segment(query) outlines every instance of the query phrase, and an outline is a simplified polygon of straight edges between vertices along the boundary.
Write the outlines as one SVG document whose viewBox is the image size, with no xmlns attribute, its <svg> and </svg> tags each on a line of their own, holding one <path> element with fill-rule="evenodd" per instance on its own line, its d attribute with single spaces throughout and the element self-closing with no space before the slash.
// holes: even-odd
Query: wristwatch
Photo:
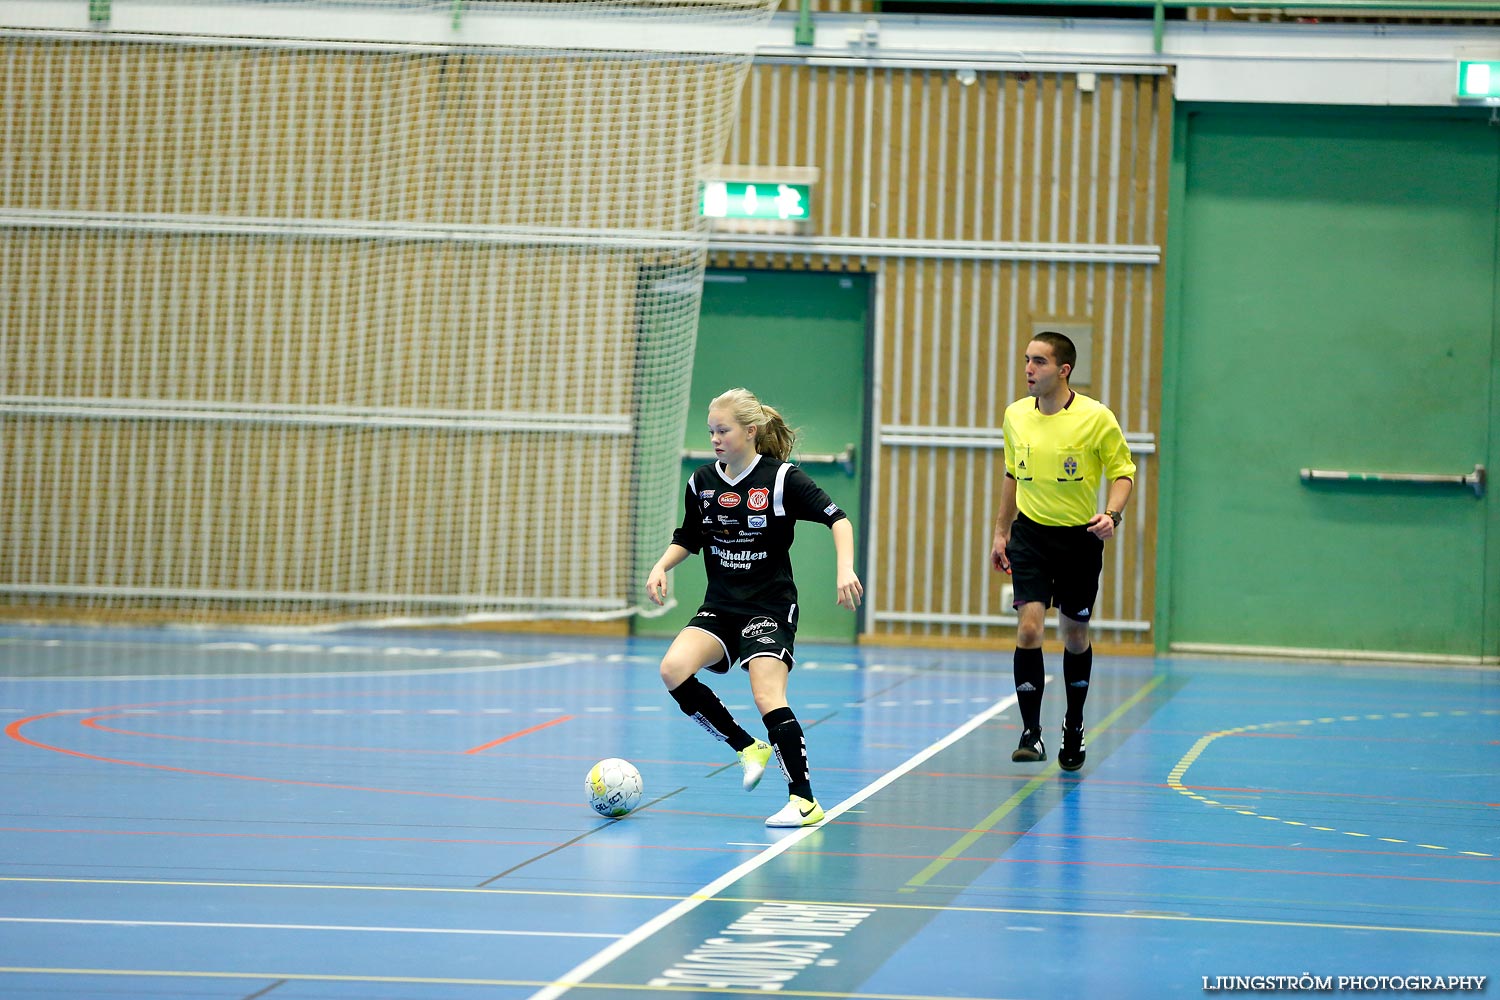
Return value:
<svg viewBox="0 0 1500 1000">
<path fill-rule="evenodd" d="M 1104 513 L 1111 518 L 1115 526 L 1118 527 L 1122 520 L 1122 514 L 1120 511 L 1110 510 L 1107 509 Z"/>
</svg>

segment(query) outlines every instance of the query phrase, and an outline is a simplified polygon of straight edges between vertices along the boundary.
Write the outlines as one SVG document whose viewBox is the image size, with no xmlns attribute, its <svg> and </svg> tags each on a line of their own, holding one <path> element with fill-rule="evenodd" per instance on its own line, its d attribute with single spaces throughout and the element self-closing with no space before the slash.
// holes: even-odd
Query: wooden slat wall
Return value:
<svg viewBox="0 0 1500 1000">
<path fill-rule="evenodd" d="M 1018 363 L 1035 318 L 1066 319 L 1094 324 L 1093 384 L 1079 389 L 1108 403 L 1129 434 L 1154 435 L 1158 425 L 1163 268 L 1160 264 L 998 259 L 993 243 L 1160 246 L 1164 243 L 1171 125 L 1171 80 L 1167 75 L 1099 75 L 1086 90 L 1075 73 L 982 72 L 967 86 L 954 71 L 904 68 L 835 68 L 760 63 L 753 67 L 726 163 L 820 167 L 811 232 L 819 236 L 969 241 L 976 259 L 735 252 L 713 253 L 714 266 L 867 270 L 879 274 L 875 337 L 877 441 L 893 428 L 934 427 L 999 430 L 1005 405 L 1025 391 Z M 875 456 L 867 519 L 873 635 L 963 642 L 1007 634 L 1011 627 L 973 619 L 1008 614 L 987 558 L 1004 459 L 996 448 L 880 445 Z M 1153 614 L 1155 460 L 1141 453 L 1136 491 L 1121 539 L 1108 547 L 1097 622 L 1148 623 Z M 1095 626 L 1104 643 L 1149 645 L 1149 629 Z M 910 615 L 937 616 L 930 624 L 898 620 Z"/>
</svg>

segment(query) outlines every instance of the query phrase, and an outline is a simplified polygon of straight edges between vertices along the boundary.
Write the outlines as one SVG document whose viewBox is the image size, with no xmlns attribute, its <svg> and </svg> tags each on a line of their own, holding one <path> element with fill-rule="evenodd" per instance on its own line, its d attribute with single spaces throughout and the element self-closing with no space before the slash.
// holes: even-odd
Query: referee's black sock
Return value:
<svg viewBox="0 0 1500 1000">
<path fill-rule="evenodd" d="M 1014 654 L 1014 675 L 1017 703 L 1021 718 L 1023 729 L 1040 729 L 1040 712 L 1045 684 L 1045 668 L 1042 648 L 1023 648 L 1017 647 Z"/>
<path fill-rule="evenodd" d="M 790 706 L 774 709 L 763 716 L 769 739 L 788 783 L 789 793 L 809 800 L 813 798 L 804 732 Z"/>
<path fill-rule="evenodd" d="M 676 688 L 669 691 L 683 713 L 693 719 L 718 740 L 725 742 L 738 753 L 756 742 L 736 721 L 709 686 L 692 676 Z"/>
<path fill-rule="evenodd" d="M 1079 729 L 1083 727 L 1083 711 L 1089 688 L 1092 664 L 1092 646 L 1079 653 L 1064 650 L 1063 667 L 1066 695 L 1066 709 L 1064 723 L 1069 729 Z"/>
</svg>

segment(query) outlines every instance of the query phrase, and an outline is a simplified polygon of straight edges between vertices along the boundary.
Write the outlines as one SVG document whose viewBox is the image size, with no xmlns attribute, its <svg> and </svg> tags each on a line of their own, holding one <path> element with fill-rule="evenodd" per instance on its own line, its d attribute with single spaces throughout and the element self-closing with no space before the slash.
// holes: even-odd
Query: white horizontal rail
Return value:
<svg viewBox="0 0 1500 1000">
<path fill-rule="evenodd" d="M 855 475 L 854 461 L 855 447 L 851 442 L 839 453 L 799 453 L 792 456 L 797 464 L 828 464 L 839 465 L 848 475 Z M 712 461 L 716 456 L 715 452 L 704 450 L 683 450 L 682 454 L 683 460 L 702 461 Z"/>
<path fill-rule="evenodd" d="M 1223 656 L 1286 659 L 1301 659 L 1364 662 L 1387 662 L 1470 666 L 1477 665 L 1500 664 L 1500 657 L 1479 655 L 1437 654 L 1396 651 L 1362 650 L 1184 642 L 1171 642 L 1168 648 L 1172 654 L 1203 656 Z"/>
<path fill-rule="evenodd" d="M 996 241 L 895 239 L 875 237 L 834 237 L 787 235 L 751 235 L 735 233 L 716 233 L 709 239 L 710 250 L 729 252 L 776 252 L 852 256 L 982 260 L 1005 260 L 1153 265 L 1161 262 L 1161 248 L 1155 245 L 1003 242 Z"/>
<path fill-rule="evenodd" d="M 349 407 L 297 404 L 129 399 L 68 399 L 26 396 L 0 396 L 0 412 L 33 417 L 103 420 L 134 420 L 147 419 L 218 423 L 275 424 L 328 427 L 383 427 L 399 429 L 439 429 L 472 432 L 533 432 L 623 436 L 633 433 L 633 421 L 629 416 L 592 414 L 510 411 L 475 411 L 378 407 Z"/>
<path fill-rule="evenodd" d="M 934 625 L 964 625 L 1015 626 L 1019 624 L 1019 616 L 1012 614 L 991 615 L 963 613 L 875 611 L 870 615 L 873 620 L 883 622 Z M 1141 620 L 1096 619 L 1090 620 L 1091 627 L 1096 630 L 1102 629 L 1138 632 L 1148 632 L 1152 627 L 1151 621 Z"/>
<path fill-rule="evenodd" d="M 302 602 L 385 603 L 409 606 L 421 604 L 458 606 L 463 605 L 524 608 L 533 607 L 593 611 L 624 611 L 629 609 L 623 600 L 599 598 L 516 597 L 476 594 L 426 594 L 299 590 L 246 590 L 242 589 L 97 585 L 74 585 L 35 583 L 0 583 L 0 593 L 59 596 L 168 598 L 231 601 L 239 603 L 262 601 Z"/>
<path fill-rule="evenodd" d="M 995 428 L 949 427 L 906 425 L 881 425 L 879 444 L 887 446 L 968 448 L 998 450 L 1004 447 L 1003 430 Z M 1132 454 L 1154 454 L 1157 450 L 1155 434 L 1147 432 L 1126 432 L 1124 436 Z"/>
<path fill-rule="evenodd" d="M 279 219 L 164 213 L 135 213 L 22 209 L 12 208 L 0 212 L 0 225 L 16 228 L 81 229 L 101 231 L 198 235 L 244 235 L 292 238 L 347 239 L 511 245 L 579 246 L 594 249 L 660 249 L 700 250 L 708 236 L 706 230 L 646 230 L 424 223 L 413 221 L 389 221 L 306 219 Z"/>
<path fill-rule="evenodd" d="M 905 69 L 945 72 L 972 70 L 976 72 L 1053 73 L 1090 73 L 1102 75 L 1155 76 L 1168 74 L 1170 68 L 1164 64 L 1091 62 L 1079 60 L 1027 61 L 1014 56 L 989 58 L 975 52 L 967 52 L 933 56 L 917 53 L 810 55 L 786 48 L 763 49 L 755 57 L 756 63 L 801 65 L 841 69 Z"/>
<path fill-rule="evenodd" d="M 763 40 L 764 18 L 756 10 L 694 16 L 664 6 L 616 4 L 595 6 L 592 17 L 568 16 L 549 3 L 464 4 L 460 22 L 455 25 L 453 7 L 446 3 L 249 4 L 237 2 L 115 2 L 110 6 L 109 27 L 123 34 L 148 38 L 156 34 L 174 42 L 184 35 L 201 44 L 286 47 L 299 42 L 308 47 L 381 51 L 494 52 L 541 49 L 553 54 L 580 51 L 615 54 L 668 53 L 691 59 L 707 54 L 748 59 Z M 113 31 L 101 31 L 90 21 L 88 3 L 51 0 L 6 0 L 7 33 L 63 33 L 112 40 Z"/>
<path fill-rule="evenodd" d="M 1341 470 L 1326 470 L 1303 468 L 1300 473 L 1302 482 L 1327 481 L 1358 483 L 1439 485 L 1460 485 L 1472 489 L 1478 498 L 1484 495 L 1486 483 L 1486 467 L 1482 464 L 1476 464 L 1472 472 L 1465 474 L 1431 474 L 1388 472 L 1360 472 Z"/>
<path fill-rule="evenodd" d="M 459 243 L 510 246 L 577 246 L 595 249 L 697 250 L 705 244 L 720 252 L 786 253 L 925 259 L 1004 260 L 1077 263 L 1159 264 L 1162 250 L 1156 245 L 893 239 L 877 237 L 832 237 L 784 234 L 709 233 L 705 230 L 631 230 L 315 219 L 273 219 L 167 213 L 132 213 L 10 208 L 0 213 L 0 226 L 40 229 L 80 229 L 96 231 L 188 235 L 240 235 L 287 238 Z"/>
</svg>

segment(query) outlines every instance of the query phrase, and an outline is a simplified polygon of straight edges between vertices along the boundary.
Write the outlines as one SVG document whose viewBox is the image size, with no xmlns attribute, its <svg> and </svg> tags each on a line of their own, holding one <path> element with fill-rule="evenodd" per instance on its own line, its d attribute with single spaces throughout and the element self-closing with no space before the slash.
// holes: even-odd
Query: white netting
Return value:
<svg viewBox="0 0 1500 1000">
<path fill-rule="evenodd" d="M 481 49 L 432 52 L 164 41 L 120 42 L 10 36 L 0 40 L 0 599 L 9 617 L 112 617 L 286 624 L 621 616 L 636 611 L 646 571 L 671 535 L 706 239 L 696 208 L 697 177 L 722 154 L 749 60 L 739 54 Z M 769 13 L 764 4 L 636 5 L 716 18 Z M 601 14 L 599 5 L 557 3 L 547 13 Z"/>
</svg>

